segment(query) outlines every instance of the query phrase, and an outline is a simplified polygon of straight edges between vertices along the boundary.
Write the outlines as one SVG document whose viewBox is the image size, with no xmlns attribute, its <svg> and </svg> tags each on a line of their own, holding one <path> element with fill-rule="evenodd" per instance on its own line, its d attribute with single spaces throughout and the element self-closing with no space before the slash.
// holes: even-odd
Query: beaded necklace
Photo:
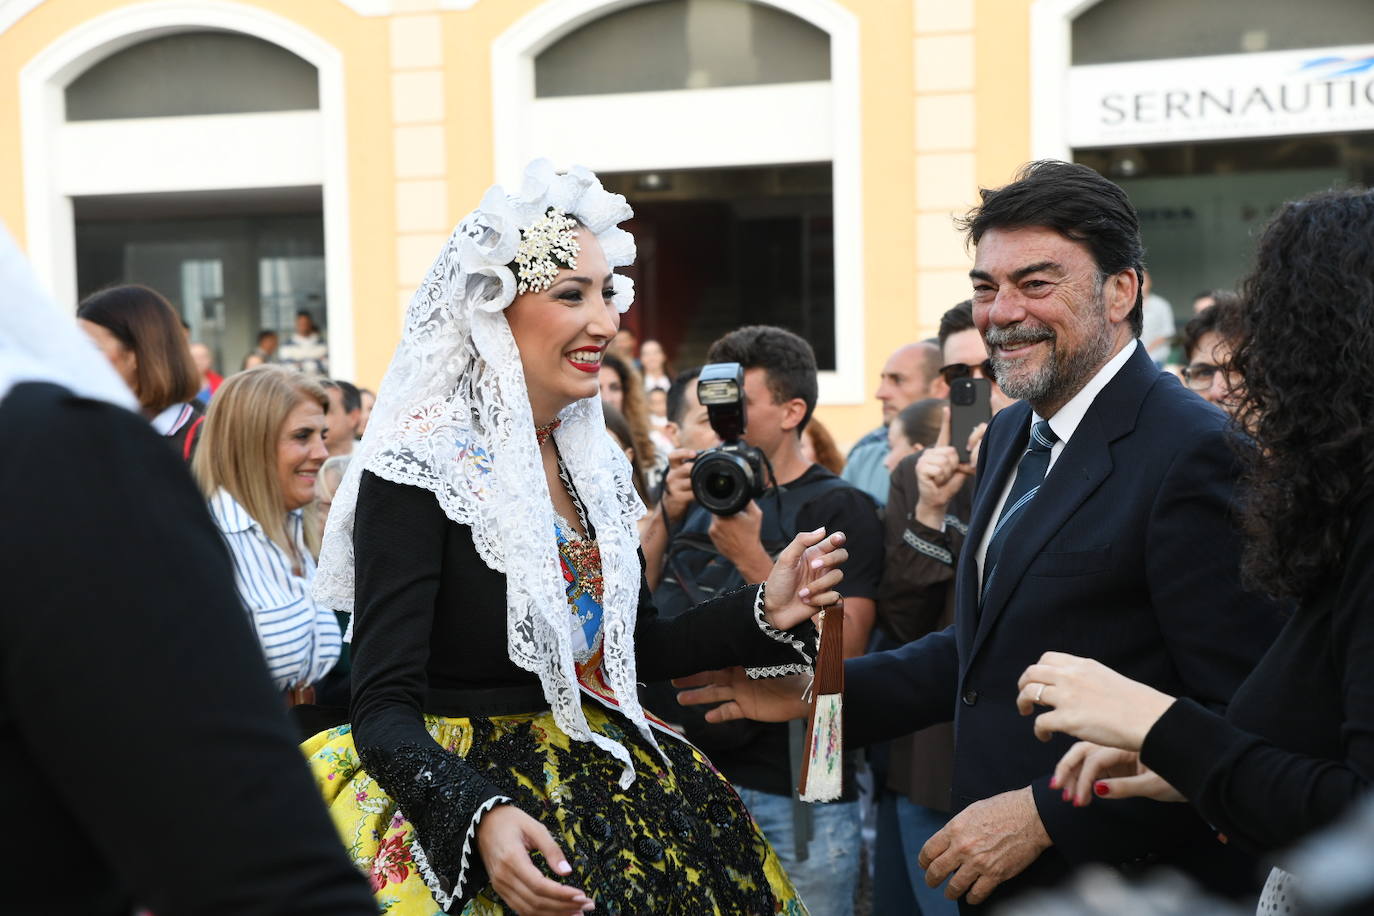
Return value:
<svg viewBox="0 0 1374 916">
<path fill-rule="evenodd" d="M 557 418 L 546 425 L 537 425 L 535 429 L 537 444 L 541 447 L 548 441 L 553 434 L 561 425 L 561 419 Z"/>
</svg>

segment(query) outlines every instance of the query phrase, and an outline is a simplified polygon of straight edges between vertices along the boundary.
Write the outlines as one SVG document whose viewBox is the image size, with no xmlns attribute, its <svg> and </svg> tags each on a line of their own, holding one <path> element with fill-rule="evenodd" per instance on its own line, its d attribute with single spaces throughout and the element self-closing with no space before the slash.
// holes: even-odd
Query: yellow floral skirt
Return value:
<svg viewBox="0 0 1374 916">
<path fill-rule="evenodd" d="M 470 760 L 485 778 L 549 828 L 574 869 L 567 878 L 552 875 L 537 854 L 533 858 L 546 875 L 581 888 L 595 901 L 598 916 L 704 916 L 708 914 L 805 916 L 806 911 L 774 853 L 727 780 L 692 745 L 660 733 L 657 738 L 672 764 L 666 763 L 623 718 L 588 700 L 583 707 L 590 727 L 630 748 L 637 776 L 629 789 L 619 789 L 620 762 L 588 743 L 571 741 L 557 726 L 550 712 L 485 718 L 424 717 L 428 731 L 439 745 Z M 360 766 L 348 725 L 317 734 L 302 745 L 335 824 L 355 864 L 369 876 L 381 911 L 392 916 L 435 916 L 442 913 L 415 865 L 413 828 L 386 793 Z M 511 912 L 488 885 L 460 911 L 467 916 L 505 916 Z M 501 753 L 473 753 L 474 746 L 501 747 Z"/>
</svg>

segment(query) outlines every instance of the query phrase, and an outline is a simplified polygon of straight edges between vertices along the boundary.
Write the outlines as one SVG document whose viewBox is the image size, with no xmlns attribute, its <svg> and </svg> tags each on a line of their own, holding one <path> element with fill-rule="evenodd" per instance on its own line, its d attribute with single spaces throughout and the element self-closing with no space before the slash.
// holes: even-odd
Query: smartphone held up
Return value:
<svg viewBox="0 0 1374 916">
<path fill-rule="evenodd" d="M 969 376 L 957 379 L 950 383 L 949 401 L 950 405 L 950 444 L 956 448 L 961 463 L 970 463 L 971 459 L 968 442 L 975 429 L 991 419 L 991 383 L 988 379 Z"/>
</svg>

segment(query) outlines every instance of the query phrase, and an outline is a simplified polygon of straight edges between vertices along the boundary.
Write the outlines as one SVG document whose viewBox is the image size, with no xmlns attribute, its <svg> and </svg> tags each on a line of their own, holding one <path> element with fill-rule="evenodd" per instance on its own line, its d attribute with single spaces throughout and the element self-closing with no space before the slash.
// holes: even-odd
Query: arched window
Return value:
<svg viewBox="0 0 1374 916">
<path fill-rule="evenodd" d="M 237 370 L 261 328 L 287 334 L 298 310 L 311 310 L 317 325 L 327 328 L 321 179 L 319 162 L 319 75 L 315 66 L 283 47 L 251 35 L 217 28 L 156 33 L 96 61 L 65 86 L 66 122 L 60 134 L 73 173 L 70 179 L 78 297 L 113 283 L 138 282 L 158 288 L 181 313 L 193 339 L 208 345 L 221 372 Z"/>
<path fill-rule="evenodd" d="M 248 35 L 219 31 L 190 31 L 153 38 L 114 53 L 80 75 L 66 89 L 67 120 L 78 121 L 319 109 L 318 72 L 311 64 L 279 46 Z"/>
<path fill-rule="evenodd" d="M 569 33 L 540 54 L 535 61 L 535 96 L 546 97 L 824 81 L 830 78 L 829 36 L 810 23 L 770 6 L 738 0 L 660 0 L 615 11 Z"/>
<path fill-rule="evenodd" d="M 713 339 L 737 325 L 756 323 L 779 324 L 807 337 L 817 353 L 823 402 L 854 402 L 863 398 L 863 289 L 858 168 L 858 35 L 855 17 L 830 0 L 605 0 L 600 11 L 584 0 L 550 0 L 493 44 L 496 152 L 502 181 L 534 156 L 591 167 L 635 206 L 639 257 L 634 268 L 640 303 L 626 318 L 642 339 L 657 338 L 678 364 L 700 363 Z"/>
<path fill-rule="evenodd" d="M 1072 23 L 1072 65 L 1083 65 L 1362 44 L 1374 41 L 1374 9 L 1368 0 L 1321 0 L 1316 11 L 1311 4 L 1282 0 L 1247 0 L 1243 3 L 1199 3 L 1194 0 L 1102 0 L 1079 14 Z"/>
</svg>

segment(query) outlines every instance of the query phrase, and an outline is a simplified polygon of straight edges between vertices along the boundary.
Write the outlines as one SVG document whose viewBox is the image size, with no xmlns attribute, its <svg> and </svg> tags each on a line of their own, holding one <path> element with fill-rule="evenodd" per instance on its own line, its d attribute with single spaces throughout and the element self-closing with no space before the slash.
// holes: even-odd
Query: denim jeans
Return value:
<svg viewBox="0 0 1374 916">
<path fill-rule="evenodd" d="M 785 870 L 812 916 L 852 916 L 858 873 L 861 838 L 861 811 L 859 801 L 808 805 L 815 821 L 806 860 L 797 862 L 794 838 L 793 803 L 792 798 L 735 786 L 737 791 L 777 854 Z"/>
<path fill-rule="evenodd" d="M 905 797 L 883 789 L 879 802 L 877 834 L 875 853 L 874 914 L 918 914 L 922 916 L 957 916 L 958 905 L 944 896 L 943 887 L 931 888 L 926 885 L 924 873 L 917 862 L 919 854 L 926 841 L 947 823 L 949 814 L 912 803 Z"/>
</svg>

